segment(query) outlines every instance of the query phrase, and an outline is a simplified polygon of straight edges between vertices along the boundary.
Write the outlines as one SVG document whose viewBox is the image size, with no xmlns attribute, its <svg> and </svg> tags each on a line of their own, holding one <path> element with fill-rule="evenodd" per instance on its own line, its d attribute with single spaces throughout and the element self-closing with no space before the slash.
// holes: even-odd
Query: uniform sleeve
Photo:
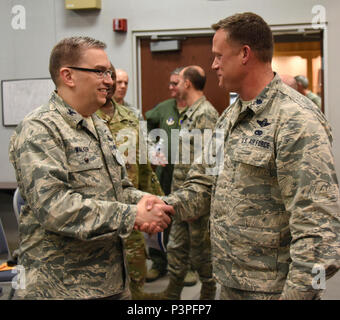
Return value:
<svg viewBox="0 0 340 320">
<path fill-rule="evenodd" d="M 308 119 L 297 112 L 295 116 L 283 125 L 278 135 L 277 156 L 276 160 L 279 185 L 286 209 L 290 214 L 289 224 L 291 236 L 290 252 L 291 262 L 285 286 L 282 295 L 283 299 L 314 299 L 324 287 L 322 272 L 327 276 L 339 268 L 340 242 L 340 208 L 338 183 L 335 171 L 330 139 L 326 131 L 317 119 Z M 321 284 L 316 281 L 321 274 Z"/>
<path fill-rule="evenodd" d="M 205 163 L 203 155 L 203 149 L 199 160 L 194 158 L 194 149 L 192 145 L 190 148 L 190 158 L 192 163 L 196 160 L 198 164 L 192 164 L 189 170 L 186 168 L 188 165 L 179 164 L 175 165 L 174 169 L 172 185 L 172 190 L 177 190 L 180 185 L 179 190 L 172 193 L 165 201 L 175 206 L 176 211 L 182 220 L 186 220 L 204 215 L 210 212 L 211 190 L 215 180 L 214 176 L 209 174 L 210 165 Z M 200 129 L 203 136 L 204 129 L 213 129 L 215 126 L 218 119 L 218 113 L 214 110 L 209 110 L 209 112 L 202 113 L 200 116 L 195 119 L 195 129 Z M 204 141 L 203 146 L 209 145 L 213 141 Z"/>
<path fill-rule="evenodd" d="M 124 203 L 137 204 L 144 195 L 148 195 L 149 193 L 139 190 L 134 187 L 133 186 L 132 182 L 130 181 L 126 172 L 126 170 L 123 171 L 125 172 L 122 178 L 122 185 L 123 189 Z"/>
<path fill-rule="evenodd" d="M 203 165 L 200 164 L 191 166 L 185 181 L 181 187 L 167 196 L 161 198 L 166 202 L 174 207 L 177 216 L 182 220 L 188 220 L 199 217 L 207 212 L 209 212 L 210 208 L 212 188 L 214 181 L 214 176 L 206 173 L 207 168 Z"/>
<path fill-rule="evenodd" d="M 63 144 L 56 134 L 42 123 L 35 121 L 31 121 L 24 126 L 20 134 L 12 139 L 10 150 L 12 162 L 16 170 L 17 178 L 20 183 L 20 189 L 32 211 L 36 221 L 45 229 L 65 236 L 85 240 L 93 240 L 109 238 L 116 234 L 123 238 L 127 237 L 132 230 L 137 210 L 136 206 L 114 201 L 104 201 L 95 199 L 91 196 L 80 193 L 70 187 L 68 172 L 66 165 L 67 161 Z M 131 188 L 131 184 L 126 183 L 124 187 Z"/>
</svg>

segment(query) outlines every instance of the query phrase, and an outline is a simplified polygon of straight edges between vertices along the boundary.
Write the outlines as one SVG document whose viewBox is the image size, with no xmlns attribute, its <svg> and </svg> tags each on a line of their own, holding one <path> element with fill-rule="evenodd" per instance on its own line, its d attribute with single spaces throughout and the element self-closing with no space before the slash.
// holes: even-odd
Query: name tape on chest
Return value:
<svg viewBox="0 0 340 320">
<path fill-rule="evenodd" d="M 271 146 L 270 142 L 253 138 L 251 138 L 245 137 L 241 139 L 241 143 L 244 144 L 248 145 L 257 146 L 266 149 L 270 149 L 271 147 Z"/>
</svg>

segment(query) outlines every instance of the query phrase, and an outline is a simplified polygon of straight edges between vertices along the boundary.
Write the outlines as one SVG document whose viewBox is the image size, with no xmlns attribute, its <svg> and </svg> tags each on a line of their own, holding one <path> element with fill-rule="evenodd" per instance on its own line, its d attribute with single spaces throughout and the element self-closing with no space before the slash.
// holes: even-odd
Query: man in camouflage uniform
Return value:
<svg viewBox="0 0 340 320">
<path fill-rule="evenodd" d="M 318 95 L 314 93 L 310 90 L 308 89 L 309 83 L 308 79 L 305 76 L 299 75 L 295 77 L 295 80 L 297 85 L 297 89 L 300 93 L 304 95 L 312 101 L 320 108 L 322 107 L 322 104 L 321 99 Z"/>
<path fill-rule="evenodd" d="M 208 227 L 209 215 L 209 207 L 206 211 L 200 212 L 200 217 L 190 222 L 182 221 L 175 217 L 172 222 L 167 250 L 168 266 L 170 282 L 165 292 L 166 299 L 179 299 L 183 288 L 184 279 L 188 269 L 188 262 L 191 250 L 193 270 L 196 270 L 202 283 L 200 299 L 215 299 L 216 285 L 212 275 L 211 252 L 211 245 Z M 183 69 L 180 73 L 178 87 L 180 98 L 185 101 L 188 108 L 180 117 L 180 135 L 178 153 L 179 163 L 174 166 L 172 185 L 172 192 L 178 190 L 182 185 L 190 168 L 190 164 L 196 162 L 195 145 L 196 140 L 195 135 L 190 137 L 190 143 L 184 143 L 184 138 L 196 131 L 203 135 L 204 129 L 213 129 L 218 118 L 218 112 L 204 96 L 203 91 L 206 79 L 204 71 L 201 67 L 195 66 L 190 66 Z M 184 153 L 190 155 L 190 163 L 186 164 L 183 157 Z"/>
<path fill-rule="evenodd" d="M 330 127 L 323 114 L 312 102 L 284 84 L 271 68 L 273 42 L 271 30 L 262 18 L 251 12 L 231 16 L 214 25 L 213 52 L 215 57 L 212 67 L 217 73 L 220 86 L 231 92 L 237 92 L 240 96 L 219 118 L 215 131 L 217 148 L 216 155 L 222 155 L 216 177 L 207 165 L 193 165 L 182 188 L 165 199 L 170 204 L 175 205 L 176 214 L 187 220 L 211 209 L 210 224 L 214 278 L 221 284 L 221 299 L 319 299 L 324 287 L 314 281 L 324 270 L 326 278 L 332 275 L 339 269 L 340 243 L 340 213 L 339 190 L 331 148 L 332 140 Z M 218 129 L 225 134 L 220 146 L 217 138 Z M 320 278 L 323 285 L 325 279 Z"/>
<path fill-rule="evenodd" d="M 143 116 L 140 111 L 140 110 L 133 106 L 125 100 L 125 98 L 128 88 L 129 81 L 129 77 L 126 71 L 122 69 L 117 69 L 116 72 L 116 89 L 114 93 L 113 100 L 119 104 L 124 106 L 131 110 L 139 120 L 144 121 Z"/>
<path fill-rule="evenodd" d="M 122 144 L 126 149 L 123 155 L 129 160 L 129 151 L 133 153 L 133 159 L 125 164 L 128 176 L 136 189 L 157 195 L 164 195 L 156 175 L 153 171 L 150 163 L 144 164 L 139 164 L 139 121 L 130 109 L 118 103 L 111 99 L 115 88 L 115 82 L 108 92 L 106 104 L 95 113 L 105 121 L 113 136 L 118 149 Z M 128 238 L 124 239 L 126 254 L 128 271 L 130 278 L 130 290 L 132 295 L 132 299 L 136 300 L 143 299 L 155 299 L 160 297 L 156 294 L 152 294 L 143 292 L 143 288 L 145 281 L 147 269 L 146 262 L 146 251 L 144 237 L 143 233 L 137 230 L 133 230 Z M 115 72 L 115 68 L 111 66 L 114 78 Z"/>
<path fill-rule="evenodd" d="M 170 194 L 174 165 L 171 159 L 171 130 L 180 128 L 179 120 L 181 113 L 185 112 L 187 103 L 179 98 L 178 86 L 179 80 L 179 74 L 183 67 L 179 67 L 172 71 L 170 75 L 169 88 L 171 99 L 168 99 L 160 103 L 152 109 L 146 112 L 146 116 L 148 129 L 149 132 L 154 129 L 161 129 L 165 131 L 167 135 L 168 148 L 167 149 L 168 160 L 166 164 L 157 166 L 155 171 L 165 195 Z M 146 280 L 148 282 L 154 281 L 167 273 L 167 265 L 168 265 L 166 252 L 152 248 L 149 248 L 149 256 L 152 261 L 152 266 L 150 270 L 148 270 Z M 191 286 L 196 284 L 198 280 L 196 272 L 192 270 L 191 263 L 184 281 L 184 286 Z M 171 226 L 164 231 L 164 244 L 167 245 Z"/>
<path fill-rule="evenodd" d="M 103 121 L 93 113 L 105 103 L 108 89 L 112 84 L 110 63 L 104 50 L 106 44 L 88 37 L 73 37 L 62 40 L 53 48 L 50 58 L 50 72 L 57 89 L 52 95 L 48 103 L 34 110 L 19 124 L 11 138 L 10 145 L 10 159 L 15 169 L 19 189 L 22 197 L 26 203 L 21 209 L 19 230 L 20 234 L 20 241 L 18 263 L 23 266 L 25 273 L 25 281 L 18 291 L 19 298 L 34 299 L 93 299 L 98 298 L 127 299 L 131 296 L 127 284 L 124 252 L 122 239 L 127 238 L 134 227 L 147 232 L 160 232 L 171 222 L 166 212 L 172 208 L 160 203 L 147 212 L 146 200 L 156 196 L 145 196 L 135 206 L 127 203 L 136 203 L 145 194 L 134 188 L 127 178 L 111 133 Z"/>
</svg>

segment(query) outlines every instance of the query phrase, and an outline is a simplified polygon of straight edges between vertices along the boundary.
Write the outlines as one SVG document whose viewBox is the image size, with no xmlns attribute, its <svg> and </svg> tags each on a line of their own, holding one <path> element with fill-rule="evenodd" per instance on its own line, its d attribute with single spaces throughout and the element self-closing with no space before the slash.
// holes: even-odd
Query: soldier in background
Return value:
<svg viewBox="0 0 340 320">
<path fill-rule="evenodd" d="M 207 165 L 196 165 L 192 166 L 181 189 L 166 197 L 164 201 L 175 206 L 176 214 L 183 220 L 194 218 L 210 209 L 210 226 L 214 277 L 221 286 L 221 299 L 319 299 L 325 286 L 325 280 L 339 270 L 340 236 L 340 206 L 338 182 L 334 165 L 331 129 L 323 114 L 315 104 L 291 88 L 283 84 L 279 76 L 272 71 L 273 39 L 270 28 L 262 18 L 252 12 L 233 15 L 220 21 L 212 26 L 215 31 L 212 50 L 214 57 L 212 68 L 216 71 L 220 87 L 239 94 L 238 99 L 223 112 L 216 125 L 216 130 L 224 131 L 222 146 L 216 154 L 221 154 L 219 170 L 215 171 Z M 315 282 L 316 267 L 325 273 L 321 285 Z"/>
<path fill-rule="evenodd" d="M 116 102 L 112 97 L 115 90 L 115 68 L 111 65 L 112 74 L 114 83 L 109 89 L 106 103 L 97 111 L 97 115 L 105 121 L 113 136 L 118 149 L 122 145 L 127 148 L 124 153 L 126 160 L 126 166 L 128 177 L 136 189 L 160 196 L 164 194 L 158 181 L 157 177 L 152 168 L 150 163 L 144 164 L 139 164 L 139 121 L 136 117 L 135 113 L 128 108 Z M 145 281 L 147 269 L 146 260 L 146 251 L 144 237 L 143 233 L 137 230 L 133 230 L 129 236 L 124 240 L 126 252 L 128 272 L 130 277 L 130 289 L 133 300 L 142 300 L 157 299 L 160 297 L 156 294 L 144 292 L 143 288 Z M 128 151 L 135 153 L 132 157 L 128 153 Z"/>
<path fill-rule="evenodd" d="M 19 230 L 20 236 L 18 264 L 22 265 L 25 271 L 25 287 L 17 290 L 18 298 L 35 299 L 127 299 L 131 297 L 126 276 L 123 240 L 128 237 L 134 227 L 147 232 L 160 232 L 171 222 L 167 214 L 173 212 L 170 206 L 161 203 L 157 197 L 148 195 L 134 188 L 126 176 L 126 172 L 110 131 L 100 118 L 94 114 L 106 101 L 108 89 L 112 84 L 110 65 L 103 42 L 87 37 L 72 37 L 61 40 L 51 51 L 49 70 L 56 87 L 48 103 L 36 109 L 26 116 L 16 129 L 10 140 L 9 152 L 10 160 L 13 164 L 20 193 L 26 204 L 21 209 Z M 147 201 L 150 197 L 158 202 L 152 210 L 147 208 Z"/>
<path fill-rule="evenodd" d="M 302 94 L 308 98 L 312 101 L 320 108 L 321 108 L 321 99 L 318 95 L 314 93 L 310 90 L 308 89 L 309 83 L 308 79 L 304 76 L 303 75 L 299 75 L 295 77 L 295 78 L 297 85 L 297 90 Z"/>
<path fill-rule="evenodd" d="M 172 159 L 171 136 L 171 131 L 181 128 L 179 123 L 181 114 L 186 111 L 187 107 L 185 102 L 179 96 L 178 88 L 179 78 L 179 74 L 184 67 L 178 67 L 170 73 L 169 90 L 171 98 L 161 102 L 152 109 L 146 112 L 148 131 L 158 128 L 162 129 L 167 133 L 168 159 L 166 164 L 156 166 L 156 173 L 165 195 L 169 194 L 171 191 L 171 185 L 173 176 L 174 164 Z M 154 281 L 163 276 L 167 273 L 167 268 L 168 264 L 166 252 L 163 252 L 154 248 L 149 248 L 149 256 L 152 261 L 152 266 L 148 271 L 146 281 L 150 282 Z M 198 280 L 197 274 L 192 267 L 191 257 L 188 261 L 189 267 L 184 280 L 184 286 L 192 286 L 196 284 Z M 164 231 L 164 243 L 167 247 L 171 226 Z"/>
<path fill-rule="evenodd" d="M 152 109 L 146 112 L 146 116 L 148 131 L 159 128 L 166 131 L 168 139 L 168 157 L 167 162 L 164 166 L 158 165 L 155 170 L 163 191 L 166 195 L 170 193 L 174 165 L 171 156 L 171 129 L 179 129 L 179 118 L 181 113 L 185 111 L 186 107 L 185 103 L 178 97 L 178 90 L 177 86 L 179 81 L 179 73 L 182 69 L 182 66 L 172 71 L 170 75 L 169 90 L 171 98 L 161 102 Z M 152 265 L 150 269 L 147 273 L 147 282 L 152 282 L 164 276 L 167 272 L 167 265 L 168 265 L 166 252 L 163 252 L 154 248 L 149 248 L 149 256 L 152 261 Z M 165 230 L 164 235 L 164 243 L 166 247 L 167 245 L 171 227 Z"/>
<path fill-rule="evenodd" d="M 197 271 L 202 284 L 200 294 L 200 300 L 206 299 L 211 300 L 215 299 L 216 285 L 212 277 L 211 248 L 210 237 L 208 227 L 210 209 L 205 210 L 200 210 L 200 216 L 193 221 L 187 222 L 174 217 L 171 225 L 167 256 L 168 260 L 169 279 L 170 279 L 168 286 L 164 294 L 166 299 L 179 300 L 183 289 L 184 281 L 188 268 L 188 263 L 191 253 L 191 258 L 193 269 Z M 182 185 L 190 168 L 190 165 L 196 161 L 194 150 L 195 146 L 191 141 L 187 144 L 183 143 L 184 137 L 196 131 L 203 133 L 204 129 L 213 129 L 218 118 L 218 112 L 205 97 L 203 91 L 206 80 L 205 72 L 200 66 L 190 66 L 185 68 L 180 72 L 179 77 L 178 89 L 180 99 L 184 101 L 188 107 L 180 116 L 180 136 L 178 150 L 178 155 L 179 163 L 174 165 L 173 177 L 171 190 L 173 192 L 179 189 Z M 186 153 L 190 156 L 190 164 L 185 164 L 184 165 L 182 155 Z"/>
<path fill-rule="evenodd" d="M 132 111 L 139 120 L 144 120 L 140 110 L 133 106 L 125 100 L 125 97 L 127 93 L 129 83 L 129 79 L 128 75 L 126 71 L 122 69 L 117 69 L 116 72 L 116 90 L 115 90 L 113 98 L 115 102 L 128 108 Z"/>
</svg>

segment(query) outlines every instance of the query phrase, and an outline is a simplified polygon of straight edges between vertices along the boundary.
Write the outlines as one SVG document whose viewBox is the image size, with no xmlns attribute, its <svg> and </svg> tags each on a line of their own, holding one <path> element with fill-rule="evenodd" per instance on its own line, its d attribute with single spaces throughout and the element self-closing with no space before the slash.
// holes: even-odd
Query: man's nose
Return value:
<svg viewBox="0 0 340 320">
<path fill-rule="evenodd" d="M 216 59 L 215 57 L 212 63 L 211 68 L 214 70 L 216 70 L 218 67 L 216 60 Z"/>
<path fill-rule="evenodd" d="M 106 84 L 113 86 L 114 81 L 113 80 L 111 76 L 106 76 L 108 77 L 104 77 L 103 79 Z"/>
</svg>

